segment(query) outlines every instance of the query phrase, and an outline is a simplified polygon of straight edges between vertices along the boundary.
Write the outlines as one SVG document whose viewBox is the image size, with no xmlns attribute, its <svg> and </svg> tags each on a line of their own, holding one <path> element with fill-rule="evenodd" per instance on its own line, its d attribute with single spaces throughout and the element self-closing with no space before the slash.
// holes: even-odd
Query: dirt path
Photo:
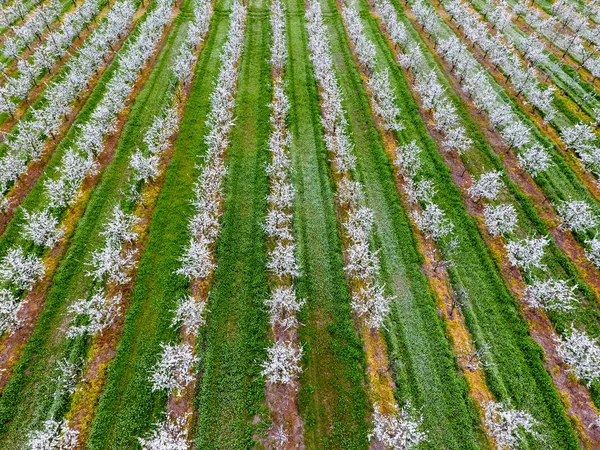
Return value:
<svg viewBox="0 0 600 450">
<path fill-rule="evenodd" d="M 125 124 L 128 118 L 128 109 L 143 87 L 150 73 L 150 69 L 154 64 L 166 42 L 168 34 L 166 30 L 154 54 L 147 63 L 128 98 L 124 107 L 118 116 L 115 126 L 115 132 L 105 139 L 104 150 L 98 155 L 98 167 L 95 173 L 87 177 L 83 182 L 77 202 L 67 210 L 64 220 L 64 236 L 50 251 L 43 261 L 46 267 L 46 271 L 44 277 L 33 285 L 32 289 L 23 300 L 24 304 L 19 312 L 19 316 L 22 320 L 22 326 L 9 335 L 3 336 L 0 340 L 0 393 L 12 375 L 12 370 L 35 327 L 38 318 L 45 304 L 45 297 L 48 290 L 52 285 L 52 278 L 57 267 L 70 245 L 70 240 L 79 220 L 85 212 L 86 205 L 94 188 L 101 178 L 104 169 L 112 160 L 116 151 Z M 173 11 L 179 11 L 179 2 Z M 170 31 L 172 22 L 165 28 Z"/>
<path fill-rule="evenodd" d="M 30 162 L 25 172 L 15 183 L 5 197 L 8 203 L 0 216 L 0 236 L 5 232 L 6 228 L 12 219 L 16 209 L 22 202 L 36 183 L 55 150 L 66 135 L 106 70 L 109 66 L 135 26 L 140 17 L 146 12 L 147 6 L 141 6 L 136 13 L 129 29 L 117 42 L 112 44 L 112 48 L 105 58 L 105 63 L 90 80 L 87 88 L 78 98 L 72 106 L 71 111 L 62 124 L 54 139 L 48 138 L 41 152 L 41 156 L 38 160 Z M 19 114 L 15 113 L 15 117 L 10 124 L 6 121 L 0 128 L 0 133 L 7 133 L 25 113 L 29 107 L 26 102 L 19 107 Z M 52 76 L 48 73 L 38 85 L 29 94 L 37 99 L 45 89 L 45 85 Z M 89 29 L 77 39 L 77 48 L 82 45 L 93 29 Z M 67 54 L 55 66 L 59 67 L 72 56 Z"/>
<path fill-rule="evenodd" d="M 526 285 L 519 271 L 510 264 L 500 238 L 493 238 L 487 233 L 483 220 L 483 205 L 474 202 L 465 190 L 471 185 L 471 179 L 462 162 L 455 154 L 441 153 L 450 170 L 455 184 L 459 187 L 464 204 L 470 215 L 474 217 L 483 237 L 499 267 L 506 284 L 521 307 L 521 313 L 527 321 L 532 336 L 544 351 L 544 364 L 563 399 L 566 409 L 578 432 L 581 443 L 587 448 L 593 448 L 593 443 L 600 442 L 600 429 L 588 427 L 598 416 L 589 392 L 586 387 L 569 377 L 556 351 L 556 335 L 548 318 L 544 313 L 530 310 L 522 300 Z M 493 148 L 503 151 L 505 167 L 511 160 L 515 164 L 508 164 L 507 171 L 510 177 L 529 195 L 537 192 L 537 196 L 533 199 L 539 214 L 548 222 L 551 212 L 541 208 L 543 196 L 532 182 L 521 170 L 516 168 L 516 159 L 512 153 L 507 154 L 508 150 L 498 133 L 489 131 L 492 125 L 478 112 L 461 89 L 458 81 L 454 75 L 450 73 L 449 66 L 443 61 L 444 72 L 456 93 L 460 95 L 463 102 Z M 437 60 L 442 62 L 436 54 L 431 39 L 419 29 L 412 13 L 407 10 L 407 15 L 427 45 L 430 52 L 435 55 Z M 569 246 L 569 239 L 574 240 L 571 235 L 562 232 L 555 227 L 551 232 L 559 246 Z M 428 115 L 423 115 L 424 122 L 429 125 Z M 432 134 L 439 142 L 440 136 L 436 138 L 432 129 Z"/>
</svg>

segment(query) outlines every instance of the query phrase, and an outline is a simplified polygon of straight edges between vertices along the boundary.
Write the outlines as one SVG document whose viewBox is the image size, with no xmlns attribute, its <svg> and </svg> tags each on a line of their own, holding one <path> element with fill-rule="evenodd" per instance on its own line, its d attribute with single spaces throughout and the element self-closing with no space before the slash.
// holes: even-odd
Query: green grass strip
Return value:
<svg viewBox="0 0 600 450">
<path fill-rule="evenodd" d="M 298 296 L 306 299 L 306 304 L 299 315 L 301 344 L 304 349 L 303 372 L 300 377 L 299 408 L 305 427 L 305 444 L 307 448 L 348 449 L 366 448 L 369 429 L 367 399 L 363 387 L 366 363 L 360 342 L 353 329 L 349 295 L 343 268 L 343 261 L 334 208 L 333 187 L 328 175 L 328 159 L 322 138 L 318 97 L 313 71 L 308 58 L 307 38 L 302 1 L 287 3 L 288 64 L 286 74 L 290 104 L 288 126 L 293 138 L 291 146 L 293 165 L 292 179 L 297 192 L 294 207 L 297 254 L 300 261 L 302 275 L 297 282 Z"/>
<path fill-rule="evenodd" d="M 262 303 L 269 295 L 266 271 L 266 250 L 264 233 L 261 227 L 267 210 L 266 199 L 268 183 L 265 167 L 268 161 L 267 139 L 271 128 L 269 104 L 272 96 L 271 70 L 268 60 L 270 53 L 270 28 L 267 1 L 250 1 L 247 19 L 245 44 L 240 63 L 235 115 L 236 124 L 231 133 L 231 141 L 227 154 L 228 173 L 225 183 L 225 199 L 221 234 L 216 247 L 217 268 L 208 304 L 207 323 L 199 338 L 202 379 L 197 401 L 199 417 L 197 436 L 197 448 L 217 448 L 244 449 L 253 447 L 253 435 L 265 426 L 264 420 L 268 420 L 268 413 L 264 406 L 264 380 L 260 374 L 260 365 L 266 358 L 268 316 Z"/>
<path fill-rule="evenodd" d="M 564 448 L 577 448 L 577 442 L 550 376 L 543 367 L 541 350 L 529 335 L 527 326 L 520 316 L 515 300 L 511 297 L 488 250 L 485 245 L 473 220 L 466 213 L 458 191 L 452 182 L 449 172 L 430 137 L 418 141 L 425 150 L 424 168 L 428 178 L 435 180 L 438 191 L 436 200 L 454 224 L 456 236 L 461 244 L 454 265 L 449 271 L 454 287 L 462 286 L 469 295 L 469 305 L 463 310 L 467 325 L 477 345 L 487 343 L 492 346 L 490 352 L 494 365 L 486 370 L 488 385 L 499 401 L 511 400 L 513 407 L 527 409 L 541 422 L 547 441 L 559 444 Z M 375 37 L 375 43 L 388 63 L 390 73 L 394 75 L 396 91 L 410 126 L 424 131 L 424 126 L 418 117 L 418 111 L 410 96 L 405 80 L 380 32 L 371 16 L 368 21 Z M 418 39 L 418 36 L 398 6 L 399 16 L 413 37 Z M 531 444 L 533 448 L 542 448 L 539 444 Z"/>
<path fill-rule="evenodd" d="M 342 21 L 333 1 L 328 1 L 326 6 L 329 11 L 328 19 L 331 30 L 331 43 L 345 100 L 345 106 L 353 133 L 357 159 L 357 176 L 365 187 L 366 203 L 375 213 L 375 245 L 378 249 L 382 267 L 382 280 L 395 298 L 386 331 L 390 361 L 395 377 L 398 401 L 402 405 L 408 400 L 423 412 L 424 428 L 430 431 L 429 448 L 478 448 L 483 445 L 483 436 L 477 425 L 478 419 L 472 401 L 468 396 L 466 382 L 458 375 L 453 353 L 445 336 L 444 324 L 437 314 L 434 300 L 426 279 L 420 270 L 421 256 L 417 251 L 407 214 L 402 208 L 397 194 L 393 172 L 377 131 L 372 122 L 367 98 L 360 78 L 350 53 Z M 404 118 L 409 124 L 408 138 L 422 142 L 428 139 L 424 128 L 417 128 L 407 112 Z M 400 105 L 410 104 L 407 96 L 399 100 Z M 418 114 L 412 114 L 417 120 L 420 125 Z"/>
</svg>

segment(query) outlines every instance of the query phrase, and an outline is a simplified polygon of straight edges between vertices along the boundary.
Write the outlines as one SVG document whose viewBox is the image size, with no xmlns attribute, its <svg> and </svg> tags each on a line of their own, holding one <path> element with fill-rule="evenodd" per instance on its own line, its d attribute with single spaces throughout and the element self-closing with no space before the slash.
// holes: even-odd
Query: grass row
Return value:
<svg viewBox="0 0 600 450">
<path fill-rule="evenodd" d="M 343 269 L 343 262 L 335 215 L 333 186 L 328 174 L 328 159 L 322 136 L 317 88 L 308 55 L 307 37 L 302 0 L 286 2 L 287 13 L 288 61 L 286 72 L 287 88 L 290 105 L 288 127 L 293 137 L 290 148 L 293 164 L 292 180 L 297 191 L 294 210 L 297 253 L 303 275 L 297 279 L 298 296 L 306 299 L 306 304 L 298 317 L 303 326 L 298 331 L 304 351 L 303 372 L 300 377 L 299 406 L 305 429 L 304 441 L 307 448 L 354 449 L 367 448 L 368 420 L 368 406 L 363 384 L 366 363 L 359 339 L 353 329 L 350 299 Z"/>
<path fill-rule="evenodd" d="M 382 267 L 382 280 L 395 298 L 385 332 L 398 402 L 402 405 L 408 400 L 423 412 L 424 426 L 430 433 L 429 448 L 476 448 L 484 446 L 483 435 L 477 424 L 478 418 L 471 400 L 468 395 L 466 381 L 458 375 L 453 353 L 445 336 L 444 324 L 437 315 L 434 298 L 420 269 L 422 259 L 418 252 L 406 211 L 402 209 L 395 186 L 393 171 L 370 115 L 368 102 L 359 76 L 349 51 L 342 21 L 334 2 L 323 3 L 326 20 L 330 28 L 331 46 L 350 124 L 349 130 L 356 146 L 357 166 L 355 177 L 361 181 L 365 189 L 366 203 L 374 212 L 375 224 L 373 245 L 378 249 Z M 423 127 L 417 128 L 420 123 L 418 115 L 408 112 L 402 116 L 410 125 L 409 137 L 422 141 L 428 139 Z M 406 99 L 401 99 L 400 104 L 406 104 Z"/>
<path fill-rule="evenodd" d="M 271 66 L 267 63 L 270 56 L 270 29 L 268 0 L 249 1 L 246 31 L 246 38 L 239 69 L 238 88 L 235 112 L 236 124 L 231 133 L 231 141 L 227 154 L 228 173 L 225 183 L 225 196 L 221 235 L 215 249 L 218 264 L 209 298 L 207 322 L 200 335 L 198 352 L 200 357 L 202 378 L 196 401 L 199 418 L 196 442 L 197 448 L 217 448 L 244 449 L 253 447 L 253 438 L 266 426 L 269 419 L 264 403 L 264 380 L 260 374 L 260 365 L 266 358 L 268 315 L 262 303 L 269 295 L 266 267 L 266 249 L 264 233 L 261 226 L 267 211 L 266 197 L 268 190 L 268 179 L 264 169 L 269 159 L 267 142 L 271 126 L 269 122 L 270 112 L 268 106 L 272 97 Z"/>
<path fill-rule="evenodd" d="M 504 168 L 500 159 L 486 140 L 474 118 L 470 116 L 465 106 L 454 91 L 441 66 L 432 54 L 424 51 L 426 67 L 430 70 L 435 70 L 441 83 L 446 89 L 446 93 L 457 108 L 461 121 L 466 128 L 469 136 L 474 142 L 473 147 L 461 154 L 461 159 L 470 174 L 476 178 L 482 173 L 494 170 L 503 172 L 502 179 L 506 188 L 497 203 L 512 203 L 518 212 L 518 225 L 513 234 L 506 236 L 507 239 L 524 238 L 533 233 L 550 236 L 548 226 L 537 214 L 531 199 L 521 192 L 518 187 L 510 178 Z M 589 286 L 580 277 L 573 263 L 557 246 L 552 239 L 544 257 L 545 270 L 535 269 L 530 272 L 522 272 L 526 282 L 531 283 L 535 278 L 544 279 L 551 277 L 566 280 L 570 283 L 577 285 L 581 302 L 568 312 L 553 312 L 549 315 L 559 334 L 569 328 L 571 323 L 581 326 L 592 336 L 600 336 L 600 328 L 597 323 L 600 316 L 595 297 Z M 424 49 L 424 44 L 413 28 L 411 38 Z M 597 387 L 594 386 L 593 392 L 597 403 Z M 404 22 L 409 27 L 410 23 Z"/>
</svg>

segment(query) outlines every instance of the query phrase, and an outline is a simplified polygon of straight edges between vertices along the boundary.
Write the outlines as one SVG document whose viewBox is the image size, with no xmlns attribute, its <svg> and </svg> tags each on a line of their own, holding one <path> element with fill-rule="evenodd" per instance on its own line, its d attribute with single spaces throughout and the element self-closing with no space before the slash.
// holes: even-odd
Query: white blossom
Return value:
<svg viewBox="0 0 600 450">
<path fill-rule="evenodd" d="M 191 296 L 187 296 L 181 299 L 180 299 L 172 321 L 173 326 L 181 324 L 191 332 L 196 332 L 199 328 L 205 324 L 205 320 L 206 302 L 203 300 L 198 300 Z"/>
<path fill-rule="evenodd" d="M 409 178 L 414 178 L 421 167 L 421 148 L 414 140 L 407 144 L 399 146 L 396 150 L 396 163 L 403 174 Z"/>
<path fill-rule="evenodd" d="M 542 262 L 545 247 L 551 242 L 546 236 L 539 237 L 541 238 L 530 237 L 518 240 L 510 241 L 505 245 L 508 252 L 508 258 L 512 265 L 528 271 L 534 269 L 532 268 L 544 269 L 545 267 Z"/>
<path fill-rule="evenodd" d="M 305 303 L 305 299 L 298 299 L 293 288 L 289 286 L 278 286 L 272 290 L 271 297 L 264 301 L 270 312 L 270 322 L 273 327 L 280 326 L 286 329 L 297 326 L 298 325 L 297 314 Z"/>
<path fill-rule="evenodd" d="M 539 308 L 551 311 L 568 311 L 574 309 L 574 304 L 580 302 L 575 294 L 576 286 L 569 286 L 568 282 L 564 280 L 550 278 L 544 281 L 540 280 L 535 280 L 531 285 L 526 288 L 524 298 L 531 308 Z"/>
<path fill-rule="evenodd" d="M 130 165 L 134 173 L 133 178 L 136 183 L 140 181 L 147 182 L 153 180 L 159 175 L 159 167 L 160 159 L 157 155 L 151 154 L 145 157 L 139 149 L 134 153 L 132 155 Z"/>
<path fill-rule="evenodd" d="M 584 332 L 577 329 L 572 324 L 570 332 L 566 333 L 558 339 L 558 352 L 563 361 L 570 366 L 568 370 L 589 386 L 600 379 L 600 346 L 598 342 L 598 338 L 592 338 Z"/>
<path fill-rule="evenodd" d="M 101 333 L 112 325 L 119 315 L 121 311 L 121 295 L 109 296 L 102 290 L 97 290 L 91 297 L 81 299 L 73 303 L 69 308 L 69 313 L 74 318 L 73 323 L 67 332 L 67 336 L 72 338 L 86 334 L 93 336 Z M 82 321 L 84 324 L 77 324 Z"/>
<path fill-rule="evenodd" d="M 188 415 L 175 418 L 168 415 L 164 420 L 156 424 L 154 429 L 144 438 L 137 438 L 143 450 L 187 450 L 191 447 L 188 438 L 188 429 L 187 425 L 188 419 Z"/>
<path fill-rule="evenodd" d="M 46 247 L 51 247 L 64 236 L 64 231 L 57 218 L 50 213 L 49 209 L 45 209 L 39 212 L 30 212 L 26 210 L 23 210 L 24 220 L 25 222 L 23 226 L 23 236 L 27 239 L 33 241 L 35 244 Z"/>
<path fill-rule="evenodd" d="M 453 229 L 453 225 L 442 210 L 437 204 L 431 203 L 426 205 L 421 212 L 415 211 L 412 214 L 413 219 L 419 229 L 429 237 L 438 240 L 446 236 L 451 233 Z"/>
<path fill-rule="evenodd" d="M 539 424 L 530 414 L 524 411 L 513 409 L 501 403 L 490 401 L 485 405 L 485 425 L 489 433 L 493 438 L 499 450 L 516 450 L 524 443 L 527 435 L 538 439 L 542 437 L 536 429 Z"/>
<path fill-rule="evenodd" d="M 596 234 L 593 238 L 584 242 L 588 247 L 584 250 L 587 257 L 596 267 L 600 268 L 600 240 Z"/>
<path fill-rule="evenodd" d="M 128 274 L 130 270 L 134 268 L 136 263 L 135 257 L 137 250 L 130 250 L 122 251 L 121 246 L 112 245 L 109 241 L 101 248 L 93 252 L 91 256 L 92 260 L 89 264 L 92 268 L 87 274 L 91 276 L 98 281 L 108 281 L 119 285 L 123 285 L 129 282 L 131 278 Z"/>
<path fill-rule="evenodd" d="M 9 289 L 0 289 L 0 335 L 1 335 L 7 332 L 11 332 L 21 326 L 22 320 L 19 316 L 20 307 L 24 304 L 20 302 L 18 297 L 13 294 Z"/>
<path fill-rule="evenodd" d="M 597 174 L 600 173 L 600 147 L 597 143 L 597 137 L 591 125 L 581 122 L 572 126 L 564 128 L 561 132 L 561 137 L 568 148 L 575 150 L 585 166 Z"/>
<path fill-rule="evenodd" d="M 377 284 L 368 283 L 366 286 L 362 286 L 352 294 L 351 306 L 354 313 L 363 320 L 368 327 L 375 329 L 381 328 L 389 312 L 392 298 L 385 295 L 383 287 Z"/>
<path fill-rule="evenodd" d="M 34 282 L 38 281 L 43 275 L 45 271 L 45 267 L 40 257 L 34 254 L 26 255 L 21 247 L 10 248 L 7 253 L 2 259 L 0 263 L 0 282 L 11 284 L 18 289 L 26 290 L 30 289 Z"/>
<path fill-rule="evenodd" d="M 274 443 L 276 447 L 274 448 L 284 448 L 285 444 L 289 441 L 289 439 L 285 431 L 283 423 L 279 425 L 274 427 L 273 437 L 272 438 Z"/>
<path fill-rule="evenodd" d="M 267 360 L 262 364 L 263 370 L 261 374 L 266 377 L 270 383 L 275 383 L 288 384 L 294 381 L 298 375 L 302 370 L 300 363 L 302 356 L 302 350 L 294 344 L 290 342 L 274 342 L 271 347 L 267 348 Z"/>
<path fill-rule="evenodd" d="M 342 9 L 342 14 L 347 30 L 349 38 L 353 45 L 359 61 L 370 70 L 374 70 L 376 63 L 376 50 L 374 44 L 366 37 L 360 17 L 357 10 L 351 6 L 344 5 Z"/>
<path fill-rule="evenodd" d="M 398 101 L 394 89 L 391 84 L 389 78 L 389 71 L 387 69 L 374 73 L 368 80 L 368 85 L 372 95 L 373 107 L 375 113 L 379 115 L 383 122 L 383 127 L 388 130 L 401 131 L 404 127 L 399 118 L 401 110 L 397 105 Z"/>
<path fill-rule="evenodd" d="M 183 275 L 190 279 L 204 279 L 213 271 L 216 266 L 213 260 L 212 252 L 210 246 L 212 242 L 206 239 L 199 240 L 191 239 L 189 244 L 184 254 L 180 259 L 182 263 L 182 267 L 175 272 Z"/>
<path fill-rule="evenodd" d="M 516 156 L 522 168 L 528 172 L 533 177 L 534 177 L 545 171 L 550 167 L 551 161 L 551 157 L 547 150 L 542 146 L 538 144 L 533 144 L 525 149 L 519 154 Z"/>
<path fill-rule="evenodd" d="M 389 413 L 383 412 L 377 404 L 374 409 L 373 420 L 374 428 L 371 434 L 369 434 L 369 440 L 376 439 L 382 443 L 387 449 L 400 450 L 407 450 L 416 449 L 422 443 L 427 442 L 427 432 L 422 430 L 423 426 L 423 420 L 421 416 L 413 410 L 409 401 L 400 411 L 396 406 L 394 412 Z"/>
<path fill-rule="evenodd" d="M 29 439 L 27 443 L 27 449 L 32 450 L 71 450 L 77 447 L 78 443 L 79 432 L 69 427 L 68 421 L 65 419 L 61 423 L 51 419 L 43 422 L 42 429 L 34 431 L 29 434 Z"/>
<path fill-rule="evenodd" d="M 526 125 L 516 119 L 515 115 L 511 114 L 512 121 L 500 131 L 501 135 L 507 142 L 511 148 L 514 147 L 520 148 L 526 145 L 531 141 L 531 137 L 530 130 Z"/>
<path fill-rule="evenodd" d="M 490 200 L 495 200 L 503 188 L 502 175 L 501 171 L 491 171 L 482 174 L 477 180 L 473 182 L 472 186 L 468 188 L 468 192 L 471 197 L 476 200 L 483 198 Z"/>
<path fill-rule="evenodd" d="M 508 203 L 504 203 L 495 206 L 491 205 L 485 205 L 484 210 L 484 220 L 489 233 L 493 236 L 503 235 L 512 233 L 517 223 L 518 218 L 517 216 L 517 212 L 513 204 Z"/>
<path fill-rule="evenodd" d="M 268 210 L 264 226 L 265 233 L 269 236 L 279 239 L 292 239 L 292 225 L 293 215 L 292 213 L 283 211 L 279 208 L 274 208 Z"/>
<path fill-rule="evenodd" d="M 584 201 L 570 199 L 561 203 L 556 206 L 557 211 L 564 223 L 571 231 L 578 232 L 584 232 L 596 227 L 598 223 L 598 218 L 588 203 Z"/>
<path fill-rule="evenodd" d="M 291 243 L 287 243 L 277 242 L 274 248 L 271 249 L 268 253 L 267 269 L 272 272 L 275 276 L 282 277 L 296 277 L 300 275 L 299 266 L 295 258 L 295 244 Z"/>
<path fill-rule="evenodd" d="M 152 390 L 167 390 L 169 394 L 179 391 L 193 381 L 195 377 L 193 369 L 198 360 L 189 344 L 168 344 L 160 343 L 162 351 L 159 360 L 152 369 L 152 375 L 148 378 L 152 384 Z"/>
<path fill-rule="evenodd" d="M 55 398 L 68 394 L 73 394 L 76 389 L 78 381 L 78 368 L 76 364 L 65 358 L 58 361 L 56 369 L 56 374 L 53 379 L 57 386 L 57 387 L 53 394 Z"/>
<path fill-rule="evenodd" d="M 411 180 L 408 180 L 404 187 L 404 188 L 408 195 L 410 203 L 414 203 L 421 202 L 427 204 L 433 203 L 433 199 L 437 191 L 435 184 L 432 180 L 428 179 L 423 179 L 415 183 Z"/>
<path fill-rule="evenodd" d="M 348 276 L 357 279 L 369 279 L 377 276 L 379 272 L 379 261 L 377 255 L 370 250 L 368 242 L 364 240 L 360 240 L 353 243 L 346 249 L 347 260 L 344 268 Z"/>
</svg>

